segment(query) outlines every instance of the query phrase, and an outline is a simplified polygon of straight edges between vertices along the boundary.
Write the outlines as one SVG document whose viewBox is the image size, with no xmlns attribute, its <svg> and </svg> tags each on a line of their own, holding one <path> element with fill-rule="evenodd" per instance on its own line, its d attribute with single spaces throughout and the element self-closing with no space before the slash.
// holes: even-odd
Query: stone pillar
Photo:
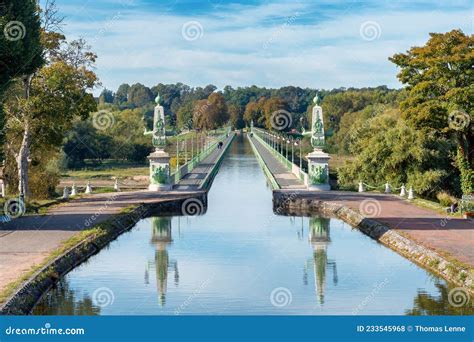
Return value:
<svg viewBox="0 0 474 342">
<path fill-rule="evenodd" d="M 63 190 L 63 199 L 68 199 L 69 197 L 69 192 L 67 187 L 65 186 Z"/>
<path fill-rule="evenodd" d="M 170 167 L 169 162 L 170 158 L 169 154 L 162 150 L 156 150 L 155 152 L 151 153 L 148 157 L 150 164 L 150 180 L 149 191 L 162 191 L 171 190 L 172 186 L 170 179 Z"/>
<path fill-rule="evenodd" d="M 401 186 L 400 196 L 403 197 L 407 196 L 406 195 L 406 188 L 404 184 Z"/>
<path fill-rule="evenodd" d="M 328 154 L 327 154 L 321 150 L 316 150 L 307 155 L 308 161 L 308 174 L 309 178 L 308 183 L 308 188 L 311 190 L 326 191 L 330 190 L 329 179 L 329 171 L 328 162 L 330 158 Z"/>
<path fill-rule="evenodd" d="M 77 191 L 75 183 L 73 183 L 71 191 L 71 196 L 75 196 L 77 195 Z"/>
<path fill-rule="evenodd" d="M 86 188 L 85 193 L 87 194 L 91 194 L 92 192 L 92 187 L 89 181 L 88 181 L 86 185 Z"/>
<path fill-rule="evenodd" d="M 149 177 L 150 181 L 149 190 L 154 191 L 164 191 L 171 190 L 172 186 L 170 179 L 170 166 L 169 162 L 170 158 L 168 153 L 164 151 L 166 144 L 166 137 L 164 108 L 160 104 L 160 96 L 158 95 L 155 100 L 156 104 L 154 111 L 153 131 L 149 132 L 145 132 L 145 134 L 152 134 L 152 142 L 155 149 L 148 157 L 150 164 L 150 175 Z"/>
<path fill-rule="evenodd" d="M 2 198 L 5 198 L 5 185 L 3 180 L 0 180 L 0 194 Z"/>
<path fill-rule="evenodd" d="M 330 190 L 329 179 L 329 168 L 328 163 L 330 156 L 322 150 L 325 144 L 325 138 L 322 109 L 319 105 L 318 97 L 314 97 L 314 101 L 315 105 L 312 112 L 312 120 L 311 143 L 314 149 L 313 151 L 307 155 L 308 161 L 308 189 L 312 190 L 325 191 Z"/>
</svg>

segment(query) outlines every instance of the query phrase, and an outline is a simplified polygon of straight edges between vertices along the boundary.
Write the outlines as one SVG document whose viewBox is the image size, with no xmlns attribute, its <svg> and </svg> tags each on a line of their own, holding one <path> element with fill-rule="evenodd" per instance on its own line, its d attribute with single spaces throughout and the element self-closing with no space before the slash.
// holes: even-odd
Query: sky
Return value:
<svg viewBox="0 0 474 342">
<path fill-rule="evenodd" d="M 96 70 L 103 87 L 114 90 L 122 83 L 141 83 L 151 87 L 156 84 L 181 82 L 193 86 L 215 85 L 221 89 L 226 85 L 278 87 L 290 85 L 322 89 L 386 85 L 390 87 L 402 87 L 396 78 L 397 68 L 387 59 L 394 54 L 405 51 L 415 45 L 422 45 L 428 40 L 430 32 L 444 32 L 457 28 L 472 35 L 472 1 L 408 1 L 402 0 L 324 1 L 266 1 L 252 0 L 244 1 L 202 0 L 56 0 L 60 14 L 65 17 L 63 30 L 68 39 L 85 38 L 98 55 Z"/>
</svg>

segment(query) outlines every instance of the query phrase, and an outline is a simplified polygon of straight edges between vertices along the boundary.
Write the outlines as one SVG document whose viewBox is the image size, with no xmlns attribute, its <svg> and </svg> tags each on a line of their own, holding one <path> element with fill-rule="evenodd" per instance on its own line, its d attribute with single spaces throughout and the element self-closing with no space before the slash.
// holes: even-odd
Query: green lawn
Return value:
<svg viewBox="0 0 474 342">
<path fill-rule="evenodd" d="M 107 161 L 102 164 L 97 166 L 92 166 L 79 170 L 69 170 L 61 175 L 61 176 L 65 178 L 88 179 L 109 179 L 113 177 L 117 177 L 121 178 L 145 175 L 145 176 L 149 174 L 149 169 L 148 165 L 143 165 L 126 163 L 122 163 L 110 161 Z"/>
</svg>

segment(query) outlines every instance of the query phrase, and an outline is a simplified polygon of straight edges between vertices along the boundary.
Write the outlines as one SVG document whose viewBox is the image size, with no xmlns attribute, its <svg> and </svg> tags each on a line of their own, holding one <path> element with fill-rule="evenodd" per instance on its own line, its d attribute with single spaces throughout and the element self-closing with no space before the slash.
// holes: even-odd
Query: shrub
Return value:
<svg viewBox="0 0 474 342">
<path fill-rule="evenodd" d="M 448 207 L 457 202 L 457 199 L 454 197 L 443 191 L 444 192 L 438 192 L 436 196 L 440 204 L 445 207 Z"/>
</svg>

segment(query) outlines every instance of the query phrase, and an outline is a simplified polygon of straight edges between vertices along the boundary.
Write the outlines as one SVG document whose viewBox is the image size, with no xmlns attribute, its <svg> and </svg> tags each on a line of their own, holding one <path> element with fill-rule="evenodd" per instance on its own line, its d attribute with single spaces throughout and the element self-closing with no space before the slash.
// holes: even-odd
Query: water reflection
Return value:
<svg viewBox="0 0 474 342">
<path fill-rule="evenodd" d="M 63 280 L 57 284 L 57 286 L 47 293 L 35 308 L 33 313 L 37 315 L 46 315 L 50 314 L 57 315 L 100 315 L 101 309 L 99 306 L 95 305 L 91 297 L 87 294 L 81 295 L 70 287 L 70 282 Z"/>
<path fill-rule="evenodd" d="M 414 299 L 412 309 L 406 311 L 406 315 L 447 315 L 445 314 L 454 315 L 474 315 L 474 301 L 467 297 L 465 304 L 458 307 L 452 306 L 450 303 L 450 292 L 454 287 L 443 284 L 438 281 L 435 281 L 435 285 L 439 293 L 436 297 L 431 295 L 425 291 L 419 289 L 417 295 Z"/>
<path fill-rule="evenodd" d="M 308 261 L 305 270 L 304 279 L 307 279 L 307 274 L 308 264 L 312 263 L 313 265 L 315 289 L 317 300 L 320 305 L 324 304 L 324 300 L 326 283 L 326 270 L 330 269 L 332 273 L 332 280 L 335 287 L 338 281 L 336 262 L 327 258 L 327 249 L 331 242 L 330 235 L 330 219 L 321 217 L 311 217 L 309 220 L 309 240 L 313 250 L 313 259 Z"/>
<path fill-rule="evenodd" d="M 465 308 L 453 308 L 448 301 L 449 288 L 442 279 L 432 277 L 424 270 L 339 220 L 320 217 L 303 217 L 299 214 L 293 218 L 274 215 L 272 208 L 272 192 L 266 185 L 266 179 L 246 140 L 238 138 L 224 159 L 209 196 L 208 210 L 203 216 L 173 217 L 152 217 L 141 220 L 130 232 L 121 236 L 106 248 L 69 274 L 47 294 L 36 308 L 34 314 L 102 315 L 121 314 L 163 315 L 184 314 L 288 314 L 292 315 L 349 314 L 361 306 L 360 314 L 473 314 Z M 284 307 L 273 307 L 270 298 L 271 290 L 285 286 L 293 295 L 292 303 Z M 110 305 L 99 308 L 93 299 L 94 291 L 105 286 L 114 293 L 115 301 Z M 374 290 L 374 286 L 382 282 L 384 287 Z M 303 280 L 301 284 L 302 266 L 304 266 Z"/>
<path fill-rule="evenodd" d="M 179 285 L 179 275 L 178 264 L 176 260 L 170 260 L 167 248 L 172 242 L 172 217 L 151 217 L 152 232 L 151 243 L 155 248 L 155 255 L 154 260 L 148 262 L 145 272 L 145 284 L 149 284 L 149 278 L 150 268 L 155 268 L 156 282 L 160 306 L 164 306 L 166 302 L 166 296 L 169 271 L 173 272 L 175 285 Z"/>
</svg>

